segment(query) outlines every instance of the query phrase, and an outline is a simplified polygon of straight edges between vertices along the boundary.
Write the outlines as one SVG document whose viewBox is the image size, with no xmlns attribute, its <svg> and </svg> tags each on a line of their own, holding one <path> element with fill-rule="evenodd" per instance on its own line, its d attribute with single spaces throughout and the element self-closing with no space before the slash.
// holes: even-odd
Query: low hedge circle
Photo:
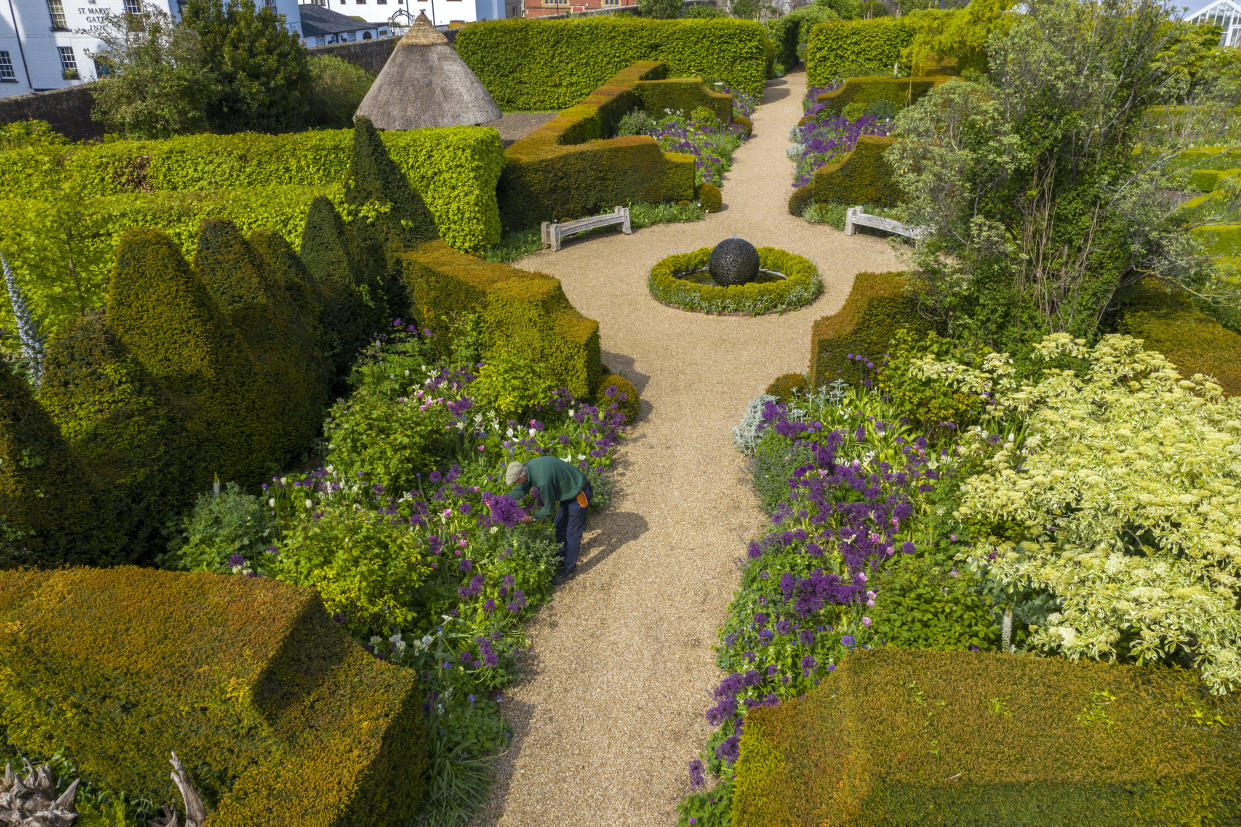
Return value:
<svg viewBox="0 0 1241 827">
<path fill-rule="evenodd" d="M 720 286 L 713 284 L 696 284 L 677 276 L 706 268 L 713 247 L 705 247 L 691 252 L 675 254 L 659 261 L 651 270 L 648 285 L 651 295 L 661 303 L 686 310 L 714 314 L 760 315 L 775 312 L 780 313 L 802 307 L 813 301 L 822 292 L 822 284 L 815 266 L 804 258 L 774 247 L 761 247 L 757 249 L 761 269 L 782 273 L 786 278 L 775 282 L 752 282 L 740 285 Z"/>
</svg>

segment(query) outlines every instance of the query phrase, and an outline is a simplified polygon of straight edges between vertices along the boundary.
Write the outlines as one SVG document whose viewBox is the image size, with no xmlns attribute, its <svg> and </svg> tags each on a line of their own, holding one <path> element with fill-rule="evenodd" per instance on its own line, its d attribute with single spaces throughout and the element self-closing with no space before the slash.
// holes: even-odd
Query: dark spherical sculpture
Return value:
<svg viewBox="0 0 1241 827">
<path fill-rule="evenodd" d="M 754 246 L 748 242 L 734 236 L 719 243 L 710 254 L 708 262 L 708 270 L 713 281 L 720 286 L 741 285 L 749 282 L 757 276 L 759 269 L 759 256 Z"/>
</svg>

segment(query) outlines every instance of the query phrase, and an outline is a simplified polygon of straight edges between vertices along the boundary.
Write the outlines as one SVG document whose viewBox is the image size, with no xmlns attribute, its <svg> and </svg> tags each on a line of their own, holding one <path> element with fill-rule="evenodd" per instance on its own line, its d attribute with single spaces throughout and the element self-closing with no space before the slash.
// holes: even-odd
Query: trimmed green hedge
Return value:
<svg viewBox="0 0 1241 827">
<path fill-rule="evenodd" d="M 815 321 L 811 329 L 810 376 L 815 387 L 825 385 L 840 377 L 853 383 L 864 378 L 857 356 L 877 363 L 897 330 L 903 328 L 909 329 L 917 335 L 927 332 L 930 325 L 916 313 L 916 301 L 905 293 L 906 277 L 904 273 L 859 273 L 854 278 L 852 287 L 843 307 L 837 313 Z"/>
<path fill-rule="evenodd" d="M 15 566 L 56 566 L 70 564 L 115 562 L 121 539 L 99 485 L 64 440 L 56 424 L 34 398 L 27 380 L 14 374 L 6 360 L 0 359 L 0 568 Z"/>
<path fill-rule="evenodd" d="M 852 206 L 860 205 L 893 206 L 899 199 L 899 191 L 893 179 L 893 171 L 883 155 L 896 139 L 892 137 L 863 135 L 859 137 L 854 149 L 835 162 L 815 170 L 811 186 L 811 200 L 816 203 L 837 203 Z M 805 196 L 796 190 L 790 201 L 790 212 L 794 209 L 795 203 Z"/>
<path fill-rule="evenodd" d="M 188 192 L 229 190 L 245 194 L 256 188 L 297 186 L 325 190 L 343 189 L 348 180 L 354 129 L 312 131 L 280 135 L 245 133 L 226 135 L 202 134 L 152 141 L 121 141 L 65 147 L 59 159 L 64 166 L 34 170 L 9 193 L 13 197 L 45 198 L 48 189 L 63 185 L 87 198 L 135 192 Z M 385 132 L 381 137 L 393 160 L 425 201 L 443 238 L 457 249 L 479 252 L 498 241 L 500 232 L 494 192 L 503 161 L 503 149 L 498 133 L 490 127 L 451 127 Z M 271 200 L 274 210 L 283 209 L 277 198 Z M 296 247 L 300 240 L 286 235 Z M 8 153 L 0 153 L 2 163 Z"/>
<path fill-rule="evenodd" d="M 908 17 L 881 17 L 869 20 L 836 21 L 818 24 L 811 29 L 806 49 L 805 62 L 808 85 L 826 86 L 846 73 L 867 69 L 873 72 L 891 72 L 894 66 L 904 66 L 907 70 L 907 52 L 921 26 L 915 19 Z"/>
<path fill-rule="evenodd" d="M 645 135 L 611 137 L 621 117 L 647 100 L 679 100 L 685 104 L 725 106 L 731 114 L 731 98 L 711 92 L 698 81 L 670 86 L 662 82 L 668 67 L 655 61 L 643 61 L 626 68 L 593 92 L 583 103 L 569 108 L 509 147 L 497 192 L 504 226 L 515 230 L 547 220 L 575 219 L 627 203 L 691 200 L 694 196 L 694 158 L 689 154 L 661 152 L 655 139 Z M 658 89 L 658 93 L 650 96 L 642 87 Z"/>
<path fill-rule="evenodd" d="M 1199 373 L 1212 376 L 1228 395 L 1241 395 L 1241 335 L 1223 326 L 1200 310 L 1186 294 L 1171 292 L 1158 283 L 1147 280 L 1123 299 L 1121 315 L 1117 326 L 1120 330 L 1143 340 L 1147 349 L 1158 351 L 1175 364 L 1184 377 Z"/>
<path fill-rule="evenodd" d="M 741 285 L 698 284 L 676 277 L 680 274 L 697 271 L 706 267 L 713 248 L 707 247 L 692 252 L 673 255 L 659 261 L 650 272 L 647 285 L 653 297 L 661 303 L 687 310 L 708 313 L 736 313 L 755 315 L 796 309 L 812 302 L 823 291 L 816 267 L 806 259 L 773 247 L 758 247 L 760 268 L 785 274 L 786 278 L 780 281 L 763 283 L 753 282 Z"/>
<path fill-rule="evenodd" d="M 1208 253 L 1217 257 L 1241 255 L 1241 222 L 1231 224 L 1214 224 L 1204 225 L 1193 229 L 1191 233 L 1202 241 Z"/>
<path fill-rule="evenodd" d="M 1235 146 L 1219 146 L 1217 147 L 1195 147 L 1183 151 L 1169 162 L 1169 167 L 1173 169 L 1181 169 L 1192 168 L 1196 170 L 1212 169 L 1217 170 L 1226 170 L 1241 167 L 1241 147 Z"/>
<path fill-rule="evenodd" d="M 718 76 L 735 89 L 760 94 L 767 77 L 771 59 L 771 47 L 763 26 L 757 22 L 729 19 L 660 20 L 623 17 L 600 17 L 578 20 L 550 20 L 518 19 L 476 22 L 460 30 L 454 48 L 482 82 L 500 107 L 506 110 L 560 110 L 580 101 L 593 89 L 635 61 L 653 60 L 665 62 L 674 77 Z"/>
<path fill-rule="evenodd" d="M 598 323 L 579 314 L 567 300 L 559 281 L 546 275 L 516 269 L 506 264 L 489 262 L 456 252 L 441 242 L 429 242 L 400 257 L 414 316 L 443 340 L 449 340 L 454 319 L 465 313 L 479 313 L 487 341 L 483 356 L 510 350 L 546 365 L 552 379 L 578 397 L 587 398 L 599 385 L 601 370 Z"/>
<path fill-rule="evenodd" d="M 169 777 L 168 756 L 175 749 L 211 811 L 207 823 L 213 827 L 268 825 L 386 825 L 411 822 L 423 791 L 426 747 L 415 671 L 382 663 L 357 646 L 328 616 L 318 595 L 275 580 L 124 568 L 0 572 L 0 723 L 14 746 L 41 756 L 63 751 L 87 781 L 112 791 L 163 802 L 180 800 Z"/>
<path fill-rule="evenodd" d="M 1190 188 L 1203 193 L 1211 192 L 1219 187 L 1224 179 L 1236 177 L 1241 174 L 1241 168 L 1232 168 L 1228 169 L 1196 169 L 1189 174 L 1189 184 Z"/>
<path fill-rule="evenodd" d="M 750 711 L 741 741 L 732 806 L 733 826 L 788 824 L 855 825 L 910 824 L 1009 825 L 1089 824 L 1110 827 L 1173 824 L 1232 824 L 1241 810 L 1241 770 L 1236 761 L 1241 715 L 1239 698 L 1212 696 L 1190 671 L 1006 654 L 880 649 L 850 653 L 818 687 L 799 699 Z"/>
<path fill-rule="evenodd" d="M 899 110 L 911 105 L 932 89 L 950 79 L 946 76 L 897 78 L 888 76 L 849 77 L 841 87 L 818 95 L 817 101 L 826 105 L 825 114 L 820 113 L 819 118 L 828 118 L 841 113 L 847 105 L 854 103 L 866 106 L 878 101 L 887 101 Z"/>
</svg>

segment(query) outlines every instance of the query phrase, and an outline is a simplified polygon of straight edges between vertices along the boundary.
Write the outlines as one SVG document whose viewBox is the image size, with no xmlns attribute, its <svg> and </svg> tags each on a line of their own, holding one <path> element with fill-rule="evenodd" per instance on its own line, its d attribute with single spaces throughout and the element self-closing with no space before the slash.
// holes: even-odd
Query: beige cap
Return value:
<svg viewBox="0 0 1241 827">
<path fill-rule="evenodd" d="M 521 475 L 525 470 L 525 464 L 515 461 L 508 464 L 506 469 L 505 478 L 506 484 L 511 486 L 516 484 Z"/>
</svg>

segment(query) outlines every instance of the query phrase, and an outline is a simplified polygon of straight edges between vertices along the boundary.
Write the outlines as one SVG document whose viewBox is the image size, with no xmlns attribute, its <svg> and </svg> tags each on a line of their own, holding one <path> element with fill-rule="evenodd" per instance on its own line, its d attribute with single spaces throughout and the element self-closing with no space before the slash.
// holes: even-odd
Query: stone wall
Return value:
<svg viewBox="0 0 1241 827">
<path fill-rule="evenodd" d="M 379 73 L 398 41 L 398 37 L 383 38 L 320 46 L 310 47 L 307 50 L 310 55 L 331 55 L 358 66 L 375 75 Z M 455 40 L 457 29 L 441 30 L 451 45 Z"/>
<path fill-rule="evenodd" d="M 72 139 L 79 140 L 102 137 L 104 131 L 102 125 L 91 119 L 91 110 L 94 103 L 93 93 L 90 84 L 35 93 L 0 99 L 0 124 L 30 119 L 45 120 L 57 131 Z"/>
</svg>

